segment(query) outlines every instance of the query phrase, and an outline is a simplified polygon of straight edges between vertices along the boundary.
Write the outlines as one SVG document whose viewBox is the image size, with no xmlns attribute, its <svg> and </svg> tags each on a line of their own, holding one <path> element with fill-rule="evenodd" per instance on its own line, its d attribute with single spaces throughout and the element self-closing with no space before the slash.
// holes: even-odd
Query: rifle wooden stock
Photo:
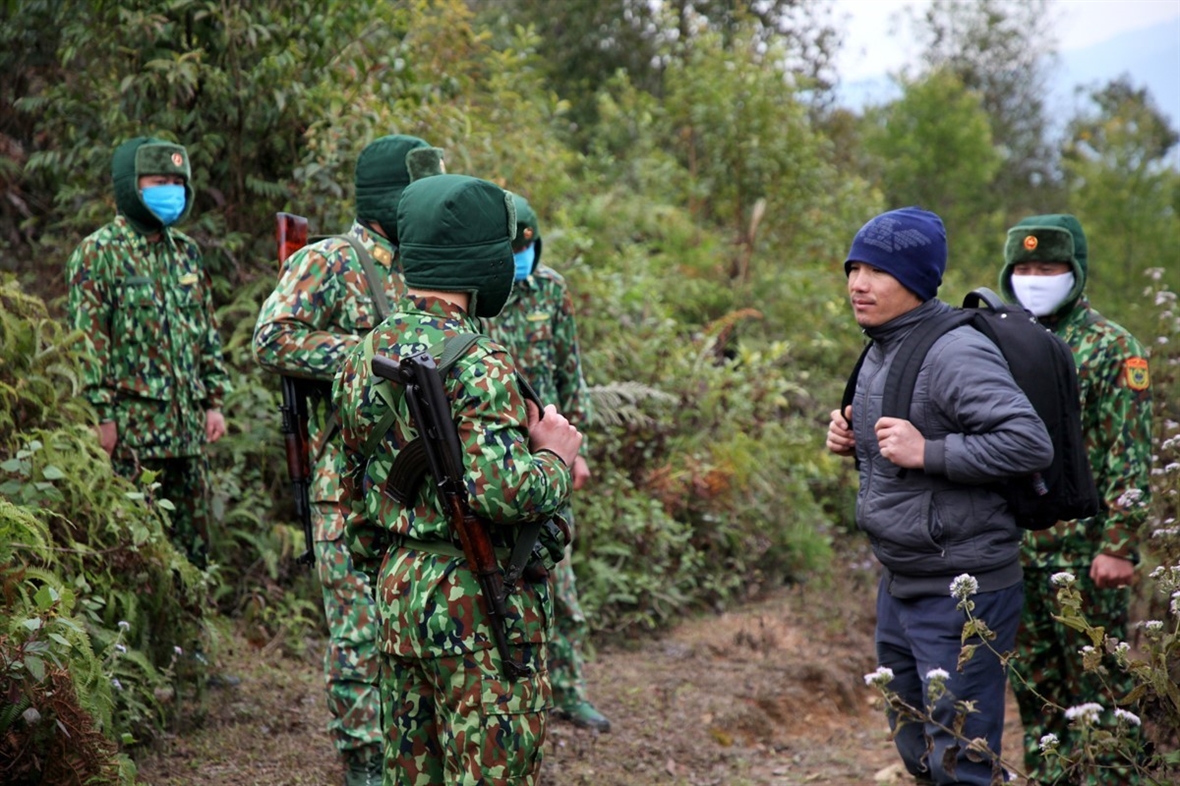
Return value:
<svg viewBox="0 0 1180 786">
<path fill-rule="evenodd" d="M 297 560 L 301 565 L 314 565 L 314 529 L 311 515 L 310 492 L 311 468 L 308 429 L 307 389 L 295 377 L 280 376 L 282 390 L 281 425 L 286 451 L 286 460 L 296 514 L 304 531 L 305 551 Z M 279 266 L 291 255 L 308 243 L 308 220 L 304 217 L 279 211 L 276 215 L 276 241 Z"/>
<path fill-rule="evenodd" d="M 308 241 L 308 220 L 304 217 L 279 211 L 276 215 L 276 241 L 280 266 L 287 258 L 306 245 Z"/>
<path fill-rule="evenodd" d="M 532 668 L 511 658 L 505 626 L 508 618 L 506 602 L 507 592 L 487 523 L 472 512 L 466 500 L 465 469 L 462 462 L 462 448 L 434 357 L 428 352 L 420 352 L 396 364 L 388 358 L 375 356 L 370 367 L 375 375 L 404 386 L 406 399 L 412 420 L 424 442 L 428 463 L 449 525 L 458 539 L 469 568 L 478 581 L 493 640 L 501 659 L 504 676 L 510 680 L 530 676 Z"/>
</svg>

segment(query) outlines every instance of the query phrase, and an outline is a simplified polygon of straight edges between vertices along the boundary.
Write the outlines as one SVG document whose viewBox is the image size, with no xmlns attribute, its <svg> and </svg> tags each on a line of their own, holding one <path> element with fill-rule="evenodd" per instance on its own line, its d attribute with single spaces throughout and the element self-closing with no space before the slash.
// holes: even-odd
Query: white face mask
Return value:
<svg viewBox="0 0 1180 786">
<path fill-rule="evenodd" d="M 1015 275 L 1011 276 L 1011 285 L 1014 293 L 1021 304 L 1037 317 L 1047 316 L 1055 312 L 1063 303 L 1074 287 L 1075 277 L 1073 272 L 1053 276 Z"/>
</svg>

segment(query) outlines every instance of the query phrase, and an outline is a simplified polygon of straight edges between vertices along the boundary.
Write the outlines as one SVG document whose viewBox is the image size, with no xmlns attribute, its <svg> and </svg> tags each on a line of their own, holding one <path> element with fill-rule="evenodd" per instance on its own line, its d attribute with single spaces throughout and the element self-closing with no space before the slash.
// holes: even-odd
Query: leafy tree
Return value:
<svg viewBox="0 0 1180 786">
<path fill-rule="evenodd" d="M 155 134 L 183 143 L 189 149 L 198 198 L 195 220 L 185 227 L 203 243 L 214 271 L 241 274 L 244 262 L 256 253 L 249 236 L 286 200 L 291 172 L 302 146 L 302 135 L 310 120 L 310 88 L 348 42 L 362 33 L 376 2 L 315 4 L 274 1 L 246 4 L 199 0 L 143 2 L 20 4 L 13 24 L 27 32 L 42 24 L 56 31 L 54 62 L 39 66 L 44 78 L 27 81 L 15 106 L 37 120 L 25 133 L 30 155 L 23 177 L 25 189 L 43 197 L 29 231 L 58 254 L 65 254 L 83 234 L 108 220 L 113 211 L 109 175 L 110 150 L 122 140 L 138 134 Z"/>
<path fill-rule="evenodd" d="M 1069 123 L 1063 153 L 1070 206 L 1083 222 L 1090 242 L 1091 282 L 1087 292 L 1098 302 L 1120 302 L 1136 296 L 1143 285 L 1143 272 L 1149 268 L 1161 268 L 1171 290 L 1180 289 L 1180 270 L 1175 263 L 1180 229 L 1180 175 L 1167 159 L 1180 139 L 1145 88 L 1135 88 L 1126 76 L 1090 90 L 1091 104 Z M 1136 315 L 1128 314 L 1128 327 L 1134 327 Z"/>
<path fill-rule="evenodd" d="M 644 0 L 569 0 L 558 5 L 544 0 L 486 0 L 471 3 L 487 16 L 518 25 L 533 25 L 540 36 L 540 53 L 547 67 L 547 78 L 561 96 L 572 102 L 571 117 L 576 128 L 584 130 L 597 122 L 597 91 L 619 72 L 625 73 L 631 84 L 656 96 L 663 95 L 665 71 L 673 61 L 683 57 L 710 34 L 719 34 L 726 45 L 745 46 L 752 29 L 759 47 L 774 46 L 782 58 L 773 65 L 813 90 L 813 97 L 821 101 L 829 97 L 834 81 L 832 66 L 840 41 L 840 32 L 832 21 L 830 0 L 669 0 L 655 3 Z"/>
<path fill-rule="evenodd" d="M 966 88 L 978 92 L 991 123 L 993 140 L 1004 156 L 993 193 L 998 204 L 1008 205 L 1010 217 L 1041 206 L 1051 199 L 1057 165 L 1047 136 L 1048 120 L 1045 105 L 1050 70 L 1056 59 L 1055 23 L 1048 0 L 934 0 L 920 11 L 908 8 L 908 22 L 922 51 L 922 60 L 925 70 L 947 69 L 956 74 Z"/>
<path fill-rule="evenodd" d="M 916 80 L 903 80 L 903 94 L 898 100 L 866 114 L 865 146 L 880 169 L 880 184 L 889 206 L 919 205 L 938 213 L 945 221 L 956 259 L 973 260 L 987 257 L 986 250 L 994 245 L 995 233 L 1002 231 L 1002 220 L 989 213 L 992 183 L 1001 165 L 1001 156 L 992 143 L 991 130 L 979 94 L 966 88 L 953 70 L 934 70 Z"/>
</svg>

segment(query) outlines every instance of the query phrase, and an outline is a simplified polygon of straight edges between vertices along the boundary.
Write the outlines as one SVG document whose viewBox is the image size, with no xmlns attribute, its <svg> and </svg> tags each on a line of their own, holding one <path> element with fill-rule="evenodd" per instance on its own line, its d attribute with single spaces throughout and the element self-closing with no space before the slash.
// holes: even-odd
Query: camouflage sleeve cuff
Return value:
<svg viewBox="0 0 1180 786">
<path fill-rule="evenodd" d="M 85 399 L 89 402 L 97 414 L 99 423 L 114 420 L 114 407 L 115 395 L 112 390 L 105 388 L 90 388 L 84 395 Z"/>
</svg>

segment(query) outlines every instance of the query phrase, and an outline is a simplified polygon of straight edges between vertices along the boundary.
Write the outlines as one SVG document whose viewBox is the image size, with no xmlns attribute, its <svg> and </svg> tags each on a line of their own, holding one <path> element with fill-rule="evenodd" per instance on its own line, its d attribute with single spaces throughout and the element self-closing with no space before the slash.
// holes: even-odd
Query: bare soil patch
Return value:
<svg viewBox="0 0 1180 786">
<path fill-rule="evenodd" d="M 840 587 L 785 587 L 763 600 L 726 613 L 688 619 L 663 635 L 602 645 L 586 669 L 593 701 L 613 722 L 613 732 L 601 735 L 558 722 L 551 723 L 542 781 L 547 786 L 796 786 L 866 786 L 899 781 L 883 778 L 896 759 L 875 692 L 864 685 L 862 675 L 873 669 L 871 581 L 862 575 Z M 200 709 L 204 717 L 200 729 L 167 737 L 139 762 L 141 779 L 152 786 L 210 786 L 254 784 L 340 784 L 341 773 L 325 729 L 327 716 L 316 643 L 302 660 L 256 649 L 243 638 L 230 642 L 222 666 L 244 680 L 237 688 L 210 691 Z"/>
</svg>

